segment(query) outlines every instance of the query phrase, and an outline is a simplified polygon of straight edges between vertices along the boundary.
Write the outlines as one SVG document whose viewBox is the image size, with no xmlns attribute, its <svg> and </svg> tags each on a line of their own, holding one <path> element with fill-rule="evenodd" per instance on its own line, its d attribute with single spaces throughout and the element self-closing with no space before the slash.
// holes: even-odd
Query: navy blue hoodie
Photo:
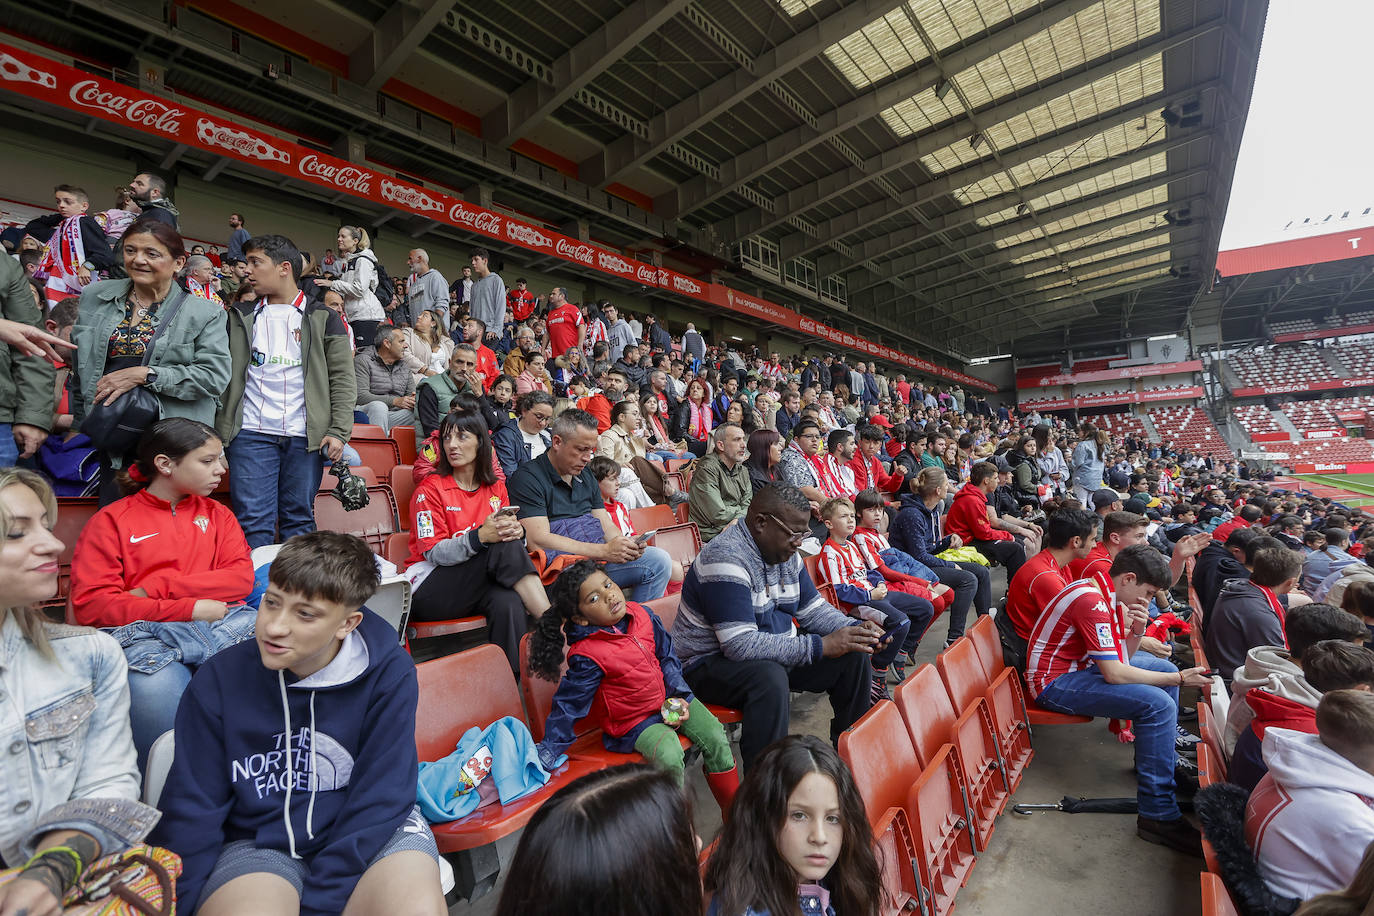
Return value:
<svg viewBox="0 0 1374 916">
<path fill-rule="evenodd" d="M 301 914 L 340 914 L 368 864 L 406 820 L 416 802 L 418 762 L 414 736 L 418 691 L 414 663 L 398 642 L 396 630 L 367 609 L 331 664 L 302 681 L 290 672 L 273 672 L 262 665 L 256 640 L 248 640 L 216 654 L 198 670 L 182 698 L 176 718 L 176 754 L 159 805 L 164 814 L 151 841 L 182 856 L 184 870 L 177 887 L 180 911 L 194 914 L 205 883 L 224 844 L 249 839 L 256 847 L 280 850 L 305 861 L 309 869 L 301 902 Z"/>
<path fill-rule="evenodd" d="M 939 558 L 934 555 L 949 548 L 951 540 L 947 535 L 937 539 L 936 534 L 942 531 L 943 502 L 938 503 L 933 510 L 926 507 L 923 500 L 912 494 L 903 494 L 900 502 L 901 508 L 891 526 L 888 537 L 891 545 L 932 569 L 956 567 L 954 563 Z"/>
</svg>

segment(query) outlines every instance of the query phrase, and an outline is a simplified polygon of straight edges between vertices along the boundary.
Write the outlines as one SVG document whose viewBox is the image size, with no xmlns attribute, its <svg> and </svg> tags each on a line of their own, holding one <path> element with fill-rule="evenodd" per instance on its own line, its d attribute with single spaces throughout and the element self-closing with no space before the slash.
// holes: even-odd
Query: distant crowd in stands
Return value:
<svg viewBox="0 0 1374 916">
<path fill-rule="evenodd" d="M 1235 775 L 1251 784 L 1258 870 L 1275 894 L 1302 899 L 1346 885 L 1374 834 L 1374 711 L 1357 691 L 1374 683 L 1365 641 L 1374 622 L 1374 518 L 1304 493 L 1272 492 L 1213 459 L 990 403 L 981 396 L 833 354 L 789 358 L 712 343 L 690 323 L 681 334 L 605 302 L 574 304 L 566 288 L 507 287 L 481 248 L 451 285 L 416 248 L 406 278 L 388 276 L 362 227 L 342 226 L 319 264 L 280 234 L 251 235 L 235 213 L 225 254 L 187 252 L 161 178 L 137 175 L 112 211 L 91 215 L 85 191 L 60 185 L 57 215 L 28 225 L 17 258 L 0 257 L 0 465 L 0 485 L 0 524 L 6 536 L 0 688 L 25 700 L 10 724 L 30 802 L 0 815 L 0 858 L 23 871 L 0 891 L 0 911 L 50 912 L 92 862 L 148 837 L 182 857 L 179 899 L 186 912 L 380 912 L 405 897 L 415 912 L 442 913 L 437 849 L 419 802 L 415 669 L 393 626 L 363 607 L 379 587 L 382 563 L 357 536 L 316 529 L 314 503 L 326 464 L 358 466 L 356 424 L 414 437 L 413 496 L 402 506 L 413 620 L 433 623 L 480 613 L 517 679 L 528 633 L 527 675 L 557 682 L 543 738 L 521 751 L 546 776 L 564 764 L 582 718 L 594 716 L 608 751 L 639 754 L 654 766 L 602 772 L 553 796 L 526 831 L 499 912 L 558 912 L 548 831 L 609 831 L 612 819 L 586 819 L 598 785 L 673 831 L 672 849 L 644 861 L 702 911 L 690 839 L 682 843 L 680 813 L 650 815 L 685 779 L 680 734 L 696 746 L 727 825 L 704 873 L 713 912 L 729 916 L 802 907 L 876 913 L 872 836 L 852 777 L 825 741 L 789 735 L 792 691 L 828 694 L 831 744 L 906 677 L 931 623 L 946 614 L 945 646 L 962 639 L 970 613 L 994 616 L 1005 651 L 1040 708 L 1112 719 L 1135 743 L 1140 837 L 1193 855 L 1202 848 L 1176 797 L 1196 779 L 1179 691 L 1211 683 L 1169 632 L 1170 620 L 1200 627 L 1207 653 L 1235 694 L 1226 726 Z M 58 592 L 55 493 L 98 495 L 102 505 L 73 545 L 66 627 L 35 610 Z M 699 553 L 668 552 L 632 513 L 659 506 L 701 541 Z M 158 740 L 174 729 L 176 752 L 156 810 L 138 801 Z M 744 783 L 714 707 L 738 710 Z M 681 597 L 670 626 L 648 605 L 671 593 Z M 1303 790 L 1318 801 L 1300 811 L 1278 801 Z M 255 570 L 254 548 L 285 546 Z"/>
</svg>

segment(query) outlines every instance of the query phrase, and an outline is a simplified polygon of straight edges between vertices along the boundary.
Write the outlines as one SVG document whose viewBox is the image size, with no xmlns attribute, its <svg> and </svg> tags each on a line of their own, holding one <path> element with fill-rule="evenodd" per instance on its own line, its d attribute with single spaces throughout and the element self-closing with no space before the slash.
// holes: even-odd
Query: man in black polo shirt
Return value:
<svg viewBox="0 0 1374 916">
<path fill-rule="evenodd" d="M 551 558 L 560 553 L 572 553 L 605 562 L 607 575 L 626 591 L 631 600 L 643 602 L 663 597 L 671 572 L 672 558 L 660 548 L 641 545 L 622 535 L 606 509 L 597 482 L 586 466 L 595 453 L 598 440 L 596 417 L 585 411 L 569 408 L 551 424 L 551 444 L 542 455 L 522 465 L 508 480 L 507 488 L 511 503 L 518 506 L 528 545 L 545 551 Z"/>
</svg>

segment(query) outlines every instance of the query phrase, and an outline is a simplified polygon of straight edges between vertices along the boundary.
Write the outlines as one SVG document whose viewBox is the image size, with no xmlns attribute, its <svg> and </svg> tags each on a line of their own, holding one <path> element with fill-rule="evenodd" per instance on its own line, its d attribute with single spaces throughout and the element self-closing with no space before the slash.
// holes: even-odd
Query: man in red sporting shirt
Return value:
<svg viewBox="0 0 1374 916">
<path fill-rule="evenodd" d="M 1232 531 L 1241 528 L 1253 527 L 1259 523 L 1263 513 L 1258 505 L 1248 504 L 1241 507 L 1236 516 L 1214 529 L 1211 535 L 1212 539 L 1223 544 Z"/>
<path fill-rule="evenodd" d="M 1045 548 L 1023 565 L 1008 587 L 1005 612 L 1018 638 L 1028 640 L 1041 614 L 1072 579 L 1066 569 L 1071 563 L 1089 555 L 1097 541 L 1098 528 L 1096 516 L 1086 510 L 1062 509 L 1050 516 L 1047 524 Z"/>
<path fill-rule="evenodd" d="M 1041 706 L 1058 712 L 1133 720 L 1138 806 L 1137 833 L 1144 840 L 1201 857 L 1199 833 L 1183 818 L 1174 795 L 1175 742 L 1179 687 L 1202 687 L 1208 682 L 1203 667 L 1178 671 L 1172 663 L 1136 650 L 1148 620 L 1147 604 L 1159 590 L 1169 588 L 1171 572 L 1162 555 L 1149 545 L 1135 545 L 1118 552 L 1108 573 L 1072 583 L 1053 598 L 1032 632 L 1026 669 L 1027 688 Z"/>
<path fill-rule="evenodd" d="M 516 281 L 516 286 L 507 292 L 507 306 L 512 312 L 517 322 L 523 322 L 529 319 L 533 313 L 535 305 L 535 296 L 528 290 L 525 278 L 521 278 Z"/>
<path fill-rule="evenodd" d="M 484 344 L 486 329 L 485 323 L 477 318 L 469 317 L 465 320 L 463 333 L 464 341 L 473 347 L 476 355 L 475 373 L 480 380 L 484 391 L 490 391 L 492 385 L 500 372 L 494 352 Z"/>
<path fill-rule="evenodd" d="M 969 481 L 957 493 L 945 521 L 945 533 L 955 534 L 966 544 L 973 546 L 991 562 L 1001 562 L 1006 568 L 1009 580 L 1013 578 L 1025 562 L 1025 548 L 1012 533 L 993 528 L 988 520 L 987 497 L 996 489 L 998 470 L 992 462 L 977 462 L 970 469 Z"/>
<path fill-rule="evenodd" d="M 571 346 L 583 350 L 587 328 L 580 309 L 568 301 L 566 288 L 556 287 L 549 292 L 548 302 L 550 310 L 546 319 L 546 325 L 553 357 L 563 356 Z"/>
</svg>

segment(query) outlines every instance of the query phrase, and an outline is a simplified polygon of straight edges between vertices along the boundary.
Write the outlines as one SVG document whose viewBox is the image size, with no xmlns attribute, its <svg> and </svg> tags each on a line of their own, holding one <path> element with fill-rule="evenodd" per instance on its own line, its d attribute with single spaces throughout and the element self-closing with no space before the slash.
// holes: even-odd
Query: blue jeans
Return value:
<svg viewBox="0 0 1374 916">
<path fill-rule="evenodd" d="M 313 504 L 323 473 L 322 453 L 306 451 L 306 438 L 272 435 L 246 430 L 240 432 L 227 447 L 231 502 L 250 548 L 284 542 L 292 536 L 315 530 Z"/>
<path fill-rule="evenodd" d="M 19 450 L 12 434 L 12 423 L 0 423 L 0 467 L 11 467 L 17 464 L 19 456 Z"/>
<path fill-rule="evenodd" d="M 1141 684 L 1108 684 L 1094 664 L 1085 669 L 1061 675 L 1039 694 L 1038 703 L 1045 708 L 1061 712 L 1132 720 L 1138 785 L 1138 812 L 1140 816 L 1160 820 L 1172 820 L 1182 816 L 1174 794 L 1175 741 L 1178 711 L 1178 690 L 1177 686 L 1165 688 Z M 1171 662 L 1138 651 L 1130 660 L 1132 667 L 1175 674 L 1178 669 Z"/>
<path fill-rule="evenodd" d="M 130 695 L 130 719 L 139 770 L 144 772 L 149 749 L 158 737 L 166 731 L 174 728 L 175 718 L 181 697 L 192 677 L 192 668 L 180 662 L 170 662 L 150 675 L 131 669 L 127 672 Z"/>
<path fill-rule="evenodd" d="M 608 577 L 627 592 L 627 598 L 641 603 L 663 597 L 671 574 L 672 561 L 670 555 L 660 548 L 646 546 L 640 558 L 626 563 L 607 564 L 605 571 Z"/>
</svg>

